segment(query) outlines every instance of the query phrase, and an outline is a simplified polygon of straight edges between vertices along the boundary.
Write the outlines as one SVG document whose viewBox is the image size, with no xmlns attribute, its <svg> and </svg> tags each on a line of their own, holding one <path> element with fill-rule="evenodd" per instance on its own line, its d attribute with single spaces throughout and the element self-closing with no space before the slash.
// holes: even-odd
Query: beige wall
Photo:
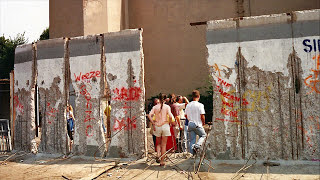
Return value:
<svg viewBox="0 0 320 180">
<path fill-rule="evenodd" d="M 50 32 L 49 30 L 50 36 L 49 34 L 50 38 L 66 37 L 70 37 L 79 36 L 84 34 L 83 10 L 83 1 L 81 0 L 50 0 L 49 3 L 49 24 Z"/>
<path fill-rule="evenodd" d="M 251 15 L 255 16 L 258 15 L 272 14 L 289 12 L 294 11 L 304 10 L 315 9 L 319 9 L 320 7 L 320 1 L 318 0 L 267 0 L 269 1 L 261 0 L 250 0 L 251 11 Z"/>
<path fill-rule="evenodd" d="M 99 34 L 103 33 L 108 32 L 108 18 L 107 20 L 108 14 L 107 9 L 108 5 L 106 0 L 84 0 L 83 9 L 84 15 L 83 13 L 84 23 L 84 35 Z"/>
<path fill-rule="evenodd" d="M 124 16 L 121 15 L 126 13 L 121 10 L 125 7 L 122 3 L 122 0 L 50 0 L 49 6 L 50 14 L 49 20 L 50 24 L 50 38 L 69 37 L 81 36 L 85 35 L 98 34 L 109 32 L 119 31 L 123 29 L 122 20 Z"/>
<path fill-rule="evenodd" d="M 146 94 L 147 98 L 154 96 L 161 92 L 168 93 L 175 93 L 185 95 L 190 94 L 193 89 L 206 86 L 209 75 L 206 62 L 206 58 L 207 54 L 205 36 L 205 26 L 190 26 L 190 22 L 198 22 L 219 19 L 242 16 L 258 15 L 285 12 L 289 12 L 295 10 L 312 9 L 319 8 L 319 0 L 271 0 L 267 1 L 263 0 L 196 0 L 135 0 L 129 0 L 129 28 L 143 28 L 143 44 L 145 59 L 145 68 Z"/>
</svg>

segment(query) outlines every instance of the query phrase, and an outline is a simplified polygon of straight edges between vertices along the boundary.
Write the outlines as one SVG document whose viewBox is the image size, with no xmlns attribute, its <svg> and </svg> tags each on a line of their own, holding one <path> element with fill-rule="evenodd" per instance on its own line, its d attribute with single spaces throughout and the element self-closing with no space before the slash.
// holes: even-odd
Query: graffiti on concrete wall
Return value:
<svg viewBox="0 0 320 180">
<path fill-rule="evenodd" d="M 316 124 L 316 126 L 310 125 L 306 127 L 302 127 L 301 123 L 302 119 L 301 119 L 303 116 L 301 111 L 298 112 L 298 117 L 296 121 L 298 125 L 297 128 L 299 130 L 303 133 L 306 139 L 306 143 L 309 149 L 310 148 L 312 152 L 312 155 L 316 152 L 317 148 L 318 147 L 314 147 L 314 142 L 312 142 L 312 136 L 313 136 L 318 132 L 316 131 L 320 131 L 320 120 L 319 116 L 309 116 L 305 119 L 308 121 L 311 121 L 311 124 L 314 123 Z"/>
<path fill-rule="evenodd" d="M 132 87 L 130 88 L 122 87 L 120 88 L 116 88 L 112 90 L 113 94 L 114 94 L 114 98 L 111 99 L 115 101 L 120 101 L 122 104 L 122 109 L 124 109 L 125 116 L 126 114 L 127 116 L 128 110 L 132 109 L 131 102 L 136 101 L 137 101 L 141 98 L 142 94 L 141 95 L 142 91 L 140 87 Z M 131 117 L 127 117 L 119 119 L 115 119 L 115 124 L 114 122 L 113 130 L 116 131 L 124 129 L 125 130 L 136 129 L 136 118 L 134 115 L 131 119 Z M 136 83 L 136 81 L 132 82 L 135 83 Z"/>
<path fill-rule="evenodd" d="M 95 119 L 92 115 L 92 108 L 91 95 L 89 91 L 88 90 L 87 85 L 84 84 L 80 86 L 80 94 L 83 95 L 86 101 L 86 105 L 85 116 L 84 122 L 86 127 L 86 136 L 89 137 L 93 136 L 93 131 L 91 123 L 91 121 L 94 121 Z"/>
<path fill-rule="evenodd" d="M 313 51 L 316 52 L 318 50 L 320 53 L 320 39 L 316 40 L 317 39 L 310 40 L 312 39 L 304 39 L 302 43 L 303 44 L 305 48 L 304 49 L 305 52 L 309 52 Z"/>
<path fill-rule="evenodd" d="M 306 94 L 309 94 L 313 92 L 320 94 L 320 78 L 319 80 L 320 74 L 320 55 L 318 55 L 311 58 L 316 61 L 316 69 L 310 69 L 311 73 L 307 78 L 305 78 L 304 82 L 306 86 L 310 88 L 310 91 Z"/>
<path fill-rule="evenodd" d="M 14 96 L 14 107 L 18 110 L 16 111 L 22 114 L 24 113 L 24 107 L 19 100 L 18 96 Z"/>
<path fill-rule="evenodd" d="M 222 115 L 230 117 L 232 119 L 226 118 L 227 119 L 216 118 L 215 121 L 223 121 L 230 122 L 234 124 L 239 125 L 250 127 L 253 126 L 257 126 L 257 123 L 251 123 L 241 124 L 242 121 L 238 119 L 238 115 L 240 111 L 253 112 L 263 112 L 268 110 L 270 102 L 269 95 L 271 90 L 271 86 L 269 86 L 264 90 L 252 90 L 248 89 L 242 93 L 242 97 L 238 97 L 236 94 L 236 90 L 232 89 L 232 85 L 222 78 L 222 72 L 226 73 L 230 73 L 230 67 L 223 65 L 220 66 L 216 63 L 211 67 L 213 71 L 213 76 L 217 79 L 217 83 L 215 91 L 218 93 L 221 101 L 221 110 L 220 112 Z"/>
<path fill-rule="evenodd" d="M 113 91 L 115 95 L 115 98 L 114 96 L 113 100 L 128 101 L 138 101 L 141 95 L 142 90 L 138 87 L 134 87 L 128 88 L 123 87 L 121 88 L 115 88 Z"/>
<path fill-rule="evenodd" d="M 46 111 L 47 112 L 45 112 L 48 118 L 46 119 L 48 119 L 48 123 L 51 124 L 54 120 L 54 118 L 56 118 L 58 111 L 56 108 L 52 107 L 50 102 L 47 103 Z"/>
<path fill-rule="evenodd" d="M 99 71 L 89 71 L 91 72 L 84 73 L 80 72 L 79 75 L 76 75 L 76 73 L 74 73 L 75 80 L 76 82 L 80 81 L 84 81 L 88 83 L 90 83 L 91 79 L 101 77 L 100 74 L 102 73 Z"/>
</svg>

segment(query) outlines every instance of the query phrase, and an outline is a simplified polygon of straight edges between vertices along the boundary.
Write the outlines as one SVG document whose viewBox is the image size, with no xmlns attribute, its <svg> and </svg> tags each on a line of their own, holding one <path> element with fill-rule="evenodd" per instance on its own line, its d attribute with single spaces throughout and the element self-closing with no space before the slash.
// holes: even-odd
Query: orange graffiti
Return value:
<svg viewBox="0 0 320 180">
<path fill-rule="evenodd" d="M 320 94 L 320 81 L 318 77 L 318 76 L 320 73 L 320 68 L 319 70 L 320 64 L 320 55 L 317 56 L 314 56 L 312 59 L 316 60 L 316 69 L 314 70 L 315 69 L 310 69 L 314 74 L 309 75 L 305 80 L 304 82 L 306 86 L 307 86 L 312 89 L 311 90 L 311 91 L 306 94 L 309 94 L 315 91 L 316 93 Z"/>
<path fill-rule="evenodd" d="M 210 66 L 215 70 L 213 71 L 218 72 L 219 77 L 221 77 L 221 70 L 217 64 L 215 62 L 214 65 Z M 224 67 L 228 69 L 230 67 L 223 65 L 220 66 Z"/>
</svg>

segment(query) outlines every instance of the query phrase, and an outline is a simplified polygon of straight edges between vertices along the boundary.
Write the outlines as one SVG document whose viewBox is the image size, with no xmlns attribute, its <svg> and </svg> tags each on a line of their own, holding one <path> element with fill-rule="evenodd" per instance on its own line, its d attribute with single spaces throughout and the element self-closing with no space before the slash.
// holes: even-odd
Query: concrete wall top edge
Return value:
<svg viewBox="0 0 320 180">
<path fill-rule="evenodd" d="M 221 20 L 211 21 L 207 22 L 207 28 L 208 30 L 213 29 L 236 29 L 236 21 L 233 19 L 224 19 L 226 20 Z"/>
<path fill-rule="evenodd" d="M 128 29 L 115 32 L 111 32 L 105 33 L 104 34 L 105 37 L 116 36 L 130 35 L 139 33 L 144 30 L 141 28 L 139 29 Z"/>
<path fill-rule="evenodd" d="M 54 39 L 39 41 L 36 43 L 37 47 L 37 60 L 45 59 L 62 58 L 64 57 L 64 45 L 65 41 L 64 38 L 56 38 L 58 39 Z"/>
<path fill-rule="evenodd" d="M 70 39 L 69 44 L 70 57 L 83 56 L 89 55 L 100 54 L 100 46 L 101 36 L 99 35 L 91 35 L 87 36 L 84 36 L 73 38 Z"/>
<path fill-rule="evenodd" d="M 24 63 L 25 62 L 32 61 L 33 57 L 33 51 L 32 53 L 33 46 L 32 48 L 33 44 L 29 43 L 31 44 L 26 44 L 17 46 L 15 50 L 15 55 L 14 64 Z"/>
<path fill-rule="evenodd" d="M 273 24 L 278 24 L 291 23 L 293 19 L 293 21 L 320 21 L 320 9 L 313 9 L 315 10 L 295 11 L 294 11 L 290 14 L 285 13 L 279 14 L 264 15 L 258 16 L 254 16 L 239 18 L 234 18 L 208 21 L 207 24 L 207 30 L 226 29 L 232 29 L 236 28 L 236 21 L 239 21 L 239 28 L 246 27 L 251 27 L 264 25 Z"/>
<path fill-rule="evenodd" d="M 290 23 L 291 21 L 291 16 L 290 14 L 288 15 L 284 13 L 282 14 L 277 14 L 267 15 L 248 17 L 244 17 L 243 19 L 239 19 L 239 27 L 244 27 L 257 26 L 271 24 L 277 24 Z"/>
<path fill-rule="evenodd" d="M 141 46 L 140 45 L 140 35 L 141 31 L 136 31 L 138 30 L 134 31 L 123 31 L 112 33 L 105 34 L 104 39 L 105 49 L 106 53 L 129 52 L 132 51 L 140 51 Z"/>
<path fill-rule="evenodd" d="M 298 11 L 293 12 L 294 20 L 297 21 L 314 21 L 312 20 L 320 21 L 320 9 L 314 9 L 314 10 Z"/>
</svg>

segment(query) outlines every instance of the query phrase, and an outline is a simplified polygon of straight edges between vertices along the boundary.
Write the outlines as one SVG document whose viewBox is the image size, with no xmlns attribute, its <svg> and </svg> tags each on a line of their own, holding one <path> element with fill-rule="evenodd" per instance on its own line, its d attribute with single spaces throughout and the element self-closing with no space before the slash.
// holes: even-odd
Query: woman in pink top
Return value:
<svg viewBox="0 0 320 180">
<path fill-rule="evenodd" d="M 156 136 L 157 146 L 156 145 L 158 159 L 157 160 L 158 163 L 160 161 L 160 166 L 164 166 L 164 155 L 166 152 L 166 146 L 168 137 L 171 136 L 169 123 L 167 118 L 169 115 L 169 119 L 173 120 L 173 116 L 171 112 L 170 106 L 167 105 L 163 103 L 165 103 L 166 95 L 160 93 L 159 96 L 160 103 L 154 106 L 150 112 L 148 116 L 148 117 L 150 121 L 154 127 L 154 135 Z M 153 116 L 155 116 L 155 120 L 153 120 Z M 160 151 L 161 152 L 161 156 L 160 155 Z M 160 157 L 162 158 L 159 160 Z"/>
</svg>

